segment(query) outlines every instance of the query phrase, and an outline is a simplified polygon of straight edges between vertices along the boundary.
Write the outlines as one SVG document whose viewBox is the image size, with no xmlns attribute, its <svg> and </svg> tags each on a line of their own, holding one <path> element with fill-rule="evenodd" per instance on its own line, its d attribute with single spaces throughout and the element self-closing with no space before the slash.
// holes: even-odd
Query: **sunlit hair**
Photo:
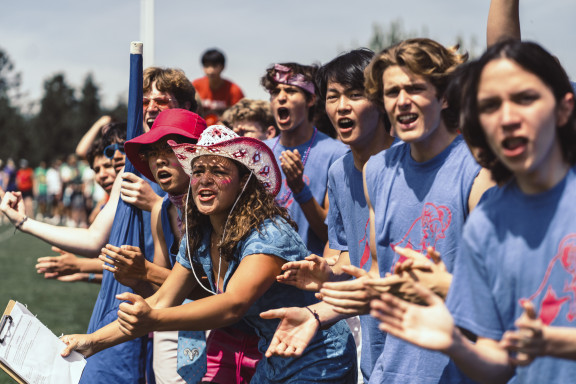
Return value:
<svg viewBox="0 0 576 384">
<path fill-rule="evenodd" d="M 161 92 L 168 92 L 174 95 L 178 103 L 178 108 L 186 108 L 186 104 L 189 104 L 189 110 L 196 113 L 198 109 L 198 104 L 196 98 L 196 90 L 190 81 L 181 69 L 153 67 L 149 67 L 144 70 L 143 77 L 143 89 L 144 95 L 152 90 L 152 84 L 156 81 L 156 88 Z"/>
<path fill-rule="evenodd" d="M 315 77 L 318 67 L 314 65 L 303 65 L 296 63 L 281 63 L 281 65 L 290 68 L 292 75 L 302 74 L 306 80 L 314 84 Z M 275 79 L 276 70 L 274 65 L 266 69 L 266 74 L 261 78 L 260 83 L 270 94 L 278 85 Z M 315 116 L 316 104 L 308 109 L 308 120 L 313 121 Z M 306 101 L 312 100 L 315 95 L 301 88 L 297 87 L 305 96 Z"/>
<path fill-rule="evenodd" d="M 475 154 L 480 165 L 490 170 L 493 178 L 497 183 L 501 184 L 509 180 L 513 175 L 511 171 L 503 165 L 490 148 L 479 120 L 478 99 L 479 84 L 482 72 L 486 65 L 492 61 L 503 58 L 511 60 L 528 72 L 534 74 L 551 90 L 558 106 L 566 95 L 574 92 L 566 73 L 556 58 L 539 45 L 535 43 L 509 40 L 501 42 L 489 48 L 478 60 L 471 62 L 458 80 L 463 90 L 461 104 L 461 121 L 464 138 L 471 149 Z M 559 142 L 564 160 L 573 166 L 576 162 L 576 107 L 565 125 L 556 127 Z"/>
<path fill-rule="evenodd" d="M 223 239 L 219 242 L 218 246 L 221 256 L 227 261 L 231 261 L 234 257 L 237 244 L 246 238 L 252 230 L 260 231 L 260 227 L 266 219 L 276 220 L 280 218 L 284 220 L 297 230 L 297 225 L 289 216 L 287 209 L 278 205 L 272 195 L 268 193 L 256 177 L 252 174 L 244 191 L 236 204 L 234 211 L 230 212 Z M 193 258 L 202 243 L 204 231 L 211 227 L 209 216 L 200 213 L 193 201 L 191 189 L 188 193 L 187 219 L 189 248 Z M 238 168 L 240 181 L 247 180 L 250 172 L 244 165 L 238 162 L 230 160 Z"/>
<path fill-rule="evenodd" d="M 273 115 L 268 101 L 243 98 L 235 104 L 227 109 L 223 114 L 221 120 L 225 125 L 232 129 L 235 123 L 248 121 L 259 123 L 264 132 L 270 126 L 274 126 L 277 131 L 276 122 Z"/>
<path fill-rule="evenodd" d="M 365 71 L 365 89 L 367 96 L 384 111 L 384 104 L 383 99 L 384 93 L 383 74 L 386 69 L 392 66 L 406 67 L 410 72 L 427 80 L 435 87 L 436 95 L 439 100 L 443 97 L 452 74 L 456 68 L 467 60 L 468 54 L 459 54 L 457 46 L 448 48 L 433 40 L 425 38 L 416 38 L 405 40 L 386 49 L 376 55 Z M 451 131 L 454 127 L 448 127 Z"/>
</svg>

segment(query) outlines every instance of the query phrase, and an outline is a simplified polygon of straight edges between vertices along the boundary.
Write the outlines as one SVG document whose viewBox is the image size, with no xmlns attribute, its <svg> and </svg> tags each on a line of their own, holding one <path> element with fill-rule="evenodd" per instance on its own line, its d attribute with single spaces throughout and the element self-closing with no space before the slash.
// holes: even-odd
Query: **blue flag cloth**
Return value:
<svg viewBox="0 0 576 384">
<path fill-rule="evenodd" d="M 123 384 L 146 383 L 147 343 L 149 339 L 145 336 L 102 351 L 88 358 L 80 383 L 85 384 Z M 153 243 L 150 228 L 150 214 L 139 209 L 119 199 L 118 205 L 109 239 L 109 243 L 116 246 L 127 245 L 139 246 L 148 261 L 153 261 Z M 116 320 L 120 301 L 114 297 L 124 292 L 133 292 L 131 288 L 122 285 L 115 280 L 113 273 L 104 270 L 102 284 L 93 312 L 88 329 L 89 334 Z M 142 88 L 143 78 L 142 57 L 141 53 L 130 53 L 130 79 L 127 124 L 127 141 L 142 134 L 143 111 L 142 106 L 143 89 Z M 131 172 L 142 177 L 126 156 L 125 172 Z M 153 376 L 148 379 L 149 384 Z"/>
</svg>

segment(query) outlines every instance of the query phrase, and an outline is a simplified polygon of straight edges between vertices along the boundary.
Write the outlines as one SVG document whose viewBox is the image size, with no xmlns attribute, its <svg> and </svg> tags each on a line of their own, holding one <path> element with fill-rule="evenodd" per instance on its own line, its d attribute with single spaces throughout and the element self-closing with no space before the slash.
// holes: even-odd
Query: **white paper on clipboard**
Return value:
<svg viewBox="0 0 576 384">
<path fill-rule="evenodd" d="M 33 315 L 23 304 L 11 301 L 3 317 L 3 326 L 0 330 L 0 361 L 2 368 L 6 367 L 16 375 L 15 379 L 20 379 L 24 382 L 31 384 L 78 384 L 86 362 L 82 355 L 74 351 L 69 357 L 64 358 L 59 355 L 65 347 L 64 343 Z"/>
</svg>

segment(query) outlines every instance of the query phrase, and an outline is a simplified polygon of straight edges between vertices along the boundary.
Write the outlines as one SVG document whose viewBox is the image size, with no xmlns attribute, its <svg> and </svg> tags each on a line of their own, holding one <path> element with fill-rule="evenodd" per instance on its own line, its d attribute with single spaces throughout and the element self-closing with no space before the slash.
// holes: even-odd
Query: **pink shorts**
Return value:
<svg viewBox="0 0 576 384">
<path fill-rule="evenodd" d="M 206 382 L 225 384 L 232 383 L 249 383 L 256 370 L 256 366 L 260 360 L 262 356 L 258 348 L 258 344 L 259 338 L 254 334 L 249 334 L 232 327 L 217 329 L 211 331 L 207 339 L 207 372 L 201 381 Z"/>
</svg>

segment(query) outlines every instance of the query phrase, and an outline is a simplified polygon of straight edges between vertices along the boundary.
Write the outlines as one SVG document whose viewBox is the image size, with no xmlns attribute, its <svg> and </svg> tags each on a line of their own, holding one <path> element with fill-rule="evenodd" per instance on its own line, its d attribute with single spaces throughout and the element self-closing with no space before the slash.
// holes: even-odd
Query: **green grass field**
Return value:
<svg viewBox="0 0 576 384">
<path fill-rule="evenodd" d="M 75 283 L 67 283 L 51 280 L 45 280 L 42 275 L 38 275 L 35 270 L 36 258 L 54 254 L 51 250 L 49 245 L 31 236 L 18 232 L 12 236 L 14 231 L 12 226 L 0 226 L 0 305 L 2 313 L 10 298 L 28 305 L 29 309 L 50 329 L 58 336 L 63 333 L 85 333 L 100 286 L 96 284 L 79 282 Z M 0 384 L 6 384 L 14 382 L 4 371 L 0 370 Z"/>
</svg>

